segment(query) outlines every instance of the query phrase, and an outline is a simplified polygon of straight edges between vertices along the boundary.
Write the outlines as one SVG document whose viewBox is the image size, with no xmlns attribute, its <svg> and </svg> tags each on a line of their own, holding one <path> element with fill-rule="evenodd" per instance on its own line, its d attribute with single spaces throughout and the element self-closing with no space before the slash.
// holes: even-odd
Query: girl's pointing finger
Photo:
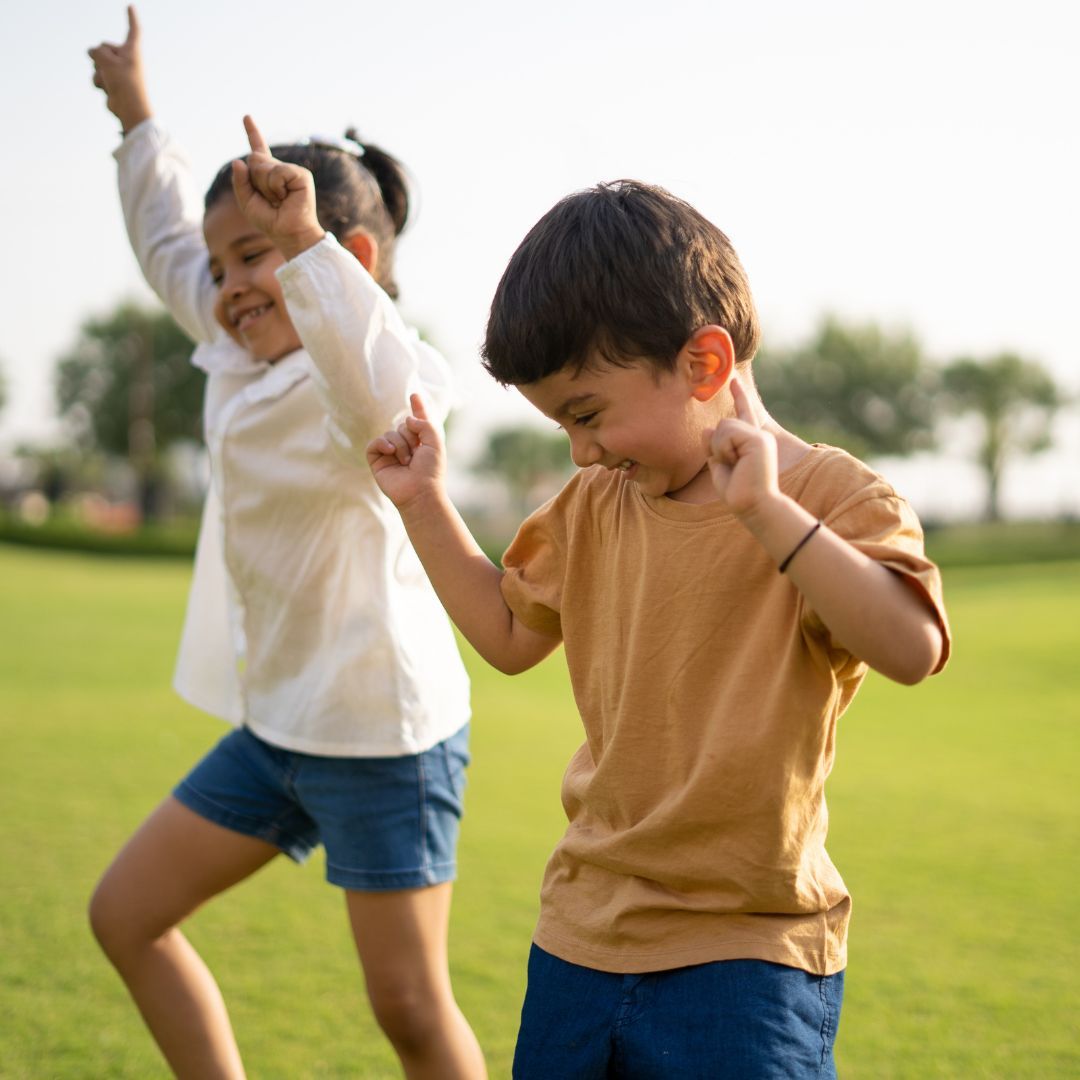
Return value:
<svg viewBox="0 0 1080 1080">
<path fill-rule="evenodd" d="M 243 119 L 244 126 L 248 137 L 250 148 L 253 153 L 261 153 L 269 156 L 270 150 L 268 145 L 253 119 L 250 115 L 245 115 Z"/>
<path fill-rule="evenodd" d="M 141 34 L 141 29 L 138 17 L 134 6 L 130 4 L 127 8 L 128 26 L 128 33 L 124 44 L 127 46 L 133 46 L 138 44 Z"/>
</svg>

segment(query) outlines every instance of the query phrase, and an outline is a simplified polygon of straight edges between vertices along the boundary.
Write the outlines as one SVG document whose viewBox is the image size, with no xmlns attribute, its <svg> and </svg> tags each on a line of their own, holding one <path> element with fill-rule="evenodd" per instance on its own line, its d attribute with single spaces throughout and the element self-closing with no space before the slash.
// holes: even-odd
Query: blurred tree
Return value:
<svg viewBox="0 0 1080 1080">
<path fill-rule="evenodd" d="M 499 428 L 489 433 L 484 452 L 474 467 L 476 472 L 496 476 L 503 482 L 515 505 L 516 510 L 523 516 L 534 508 L 536 491 L 543 484 L 555 484 L 561 482 L 573 469 L 568 440 L 560 433 L 550 433 L 534 427 Z"/>
<path fill-rule="evenodd" d="M 920 344 L 909 331 L 889 332 L 873 324 L 847 324 L 828 316 L 807 343 L 787 349 L 762 351 L 753 363 L 754 379 L 768 411 L 782 424 L 809 441 L 840 445 L 859 457 L 909 454 L 934 445 L 934 409 L 935 374 L 924 358 Z"/>
<path fill-rule="evenodd" d="M 159 452 L 176 439 L 200 439 L 204 375 L 188 362 L 193 345 L 164 310 L 147 308 L 125 301 L 108 314 L 84 321 L 74 346 L 57 362 L 56 383 L 58 411 L 67 421 L 77 446 L 85 451 L 128 457 L 138 478 L 140 510 L 146 520 L 157 516 L 160 500 Z"/>
<path fill-rule="evenodd" d="M 1040 365 L 1011 353 L 1003 353 L 982 361 L 966 358 L 957 359 L 944 368 L 945 407 L 956 414 L 976 413 L 983 422 L 983 437 L 977 460 L 987 477 L 986 520 L 993 521 L 1000 519 L 1000 481 L 1004 465 L 1009 455 L 1038 452 L 1051 446 L 1050 421 L 1063 398 L 1051 375 Z"/>
<path fill-rule="evenodd" d="M 6 404 L 7 396 L 7 384 L 3 369 L 2 361 L 0 361 L 0 413 L 2 413 Z"/>
</svg>

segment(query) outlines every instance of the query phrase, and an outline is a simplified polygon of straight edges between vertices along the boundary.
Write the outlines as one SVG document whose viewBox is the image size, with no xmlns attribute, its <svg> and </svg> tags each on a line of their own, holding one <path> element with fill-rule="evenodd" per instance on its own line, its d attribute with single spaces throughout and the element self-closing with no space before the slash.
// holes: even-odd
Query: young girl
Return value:
<svg viewBox="0 0 1080 1080">
<path fill-rule="evenodd" d="M 394 305 L 393 247 L 408 212 L 401 168 L 387 153 L 352 141 L 311 140 L 270 151 L 249 119 L 250 158 L 224 168 L 207 192 L 203 215 L 192 202 L 185 162 L 151 114 L 142 73 L 137 18 L 130 7 L 127 40 L 90 49 L 95 76 L 124 132 L 118 159 L 121 200 L 129 235 L 144 276 L 199 346 L 192 360 L 208 372 L 205 422 L 212 472 L 174 684 L 185 699 L 237 725 L 146 820 L 107 870 L 90 903 L 91 926 L 177 1076 L 243 1077 L 239 1052 L 214 978 L 177 927 L 188 915 L 283 852 L 299 862 L 321 841 L 326 850 L 327 879 L 342 888 L 373 1011 L 410 1077 L 483 1077 L 483 1056 L 451 992 L 447 960 L 448 918 L 467 751 L 468 685 L 450 628 L 391 506 L 380 496 L 365 462 L 364 445 L 406 410 L 410 392 L 421 390 L 445 412 L 449 379 L 444 361 L 404 325 Z"/>
</svg>

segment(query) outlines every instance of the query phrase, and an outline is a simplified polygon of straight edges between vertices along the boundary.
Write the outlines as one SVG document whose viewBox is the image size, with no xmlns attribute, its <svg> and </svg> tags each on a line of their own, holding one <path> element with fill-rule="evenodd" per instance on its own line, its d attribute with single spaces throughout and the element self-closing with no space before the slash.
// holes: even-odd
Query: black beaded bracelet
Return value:
<svg viewBox="0 0 1080 1080">
<path fill-rule="evenodd" d="M 795 556 L 811 538 L 822 526 L 823 522 L 819 519 L 815 523 L 790 553 L 780 564 L 778 568 L 779 573 L 783 574 Z"/>
</svg>

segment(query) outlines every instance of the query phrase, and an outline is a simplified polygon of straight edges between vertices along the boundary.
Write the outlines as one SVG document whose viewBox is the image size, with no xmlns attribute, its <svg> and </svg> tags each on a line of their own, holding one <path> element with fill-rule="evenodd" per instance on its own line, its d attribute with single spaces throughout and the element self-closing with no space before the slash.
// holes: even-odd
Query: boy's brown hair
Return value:
<svg viewBox="0 0 1080 1080">
<path fill-rule="evenodd" d="M 661 188 L 630 180 L 619 180 L 569 195 L 548 211 L 528 233 L 510 260 L 494 296 L 482 355 L 485 368 L 503 385 L 529 384 L 566 367 L 579 371 L 597 357 L 620 366 L 643 360 L 662 370 L 670 370 L 680 349 L 699 327 L 716 323 L 732 334 L 738 364 L 752 359 L 761 333 L 747 277 L 727 236 L 690 205 Z"/>
</svg>

